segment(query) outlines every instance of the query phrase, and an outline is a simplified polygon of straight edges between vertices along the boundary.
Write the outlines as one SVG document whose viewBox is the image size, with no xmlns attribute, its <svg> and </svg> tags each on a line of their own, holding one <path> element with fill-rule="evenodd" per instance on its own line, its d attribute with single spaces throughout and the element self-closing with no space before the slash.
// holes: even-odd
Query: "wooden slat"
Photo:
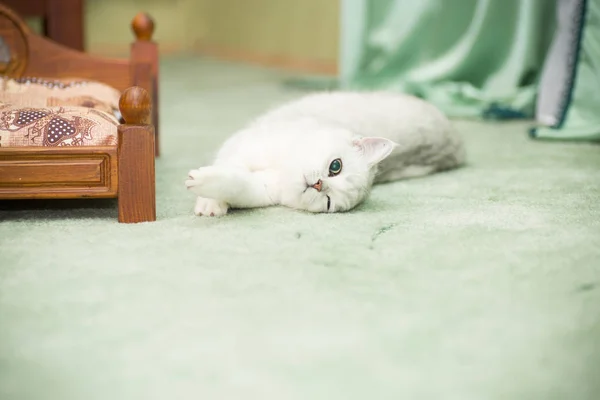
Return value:
<svg viewBox="0 0 600 400">
<path fill-rule="evenodd" d="M 75 50 L 84 51 L 84 4 L 83 0 L 46 0 L 45 27 L 45 33 L 50 39 Z"/>
<path fill-rule="evenodd" d="M 58 43 L 79 51 L 84 51 L 84 0 L 2 0 L 2 3 L 11 8 L 22 17 L 37 17 L 42 18 L 44 28 L 44 32 L 49 38 Z"/>
<path fill-rule="evenodd" d="M 117 147 L 91 146 L 88 147 L 36 148 L 31 147 L 17 148 L 0 148 L 0 199 L 30 198 L 43 199 L 59 198 L 116 197 L 118 189 Z"/>
<path fill-rule="evenodd" d="M 24 17 L 44 17 L 46 10 L 46 0 L 2 0 L 2 3 L 15 10 L 19 14 Z"/>
</svg>

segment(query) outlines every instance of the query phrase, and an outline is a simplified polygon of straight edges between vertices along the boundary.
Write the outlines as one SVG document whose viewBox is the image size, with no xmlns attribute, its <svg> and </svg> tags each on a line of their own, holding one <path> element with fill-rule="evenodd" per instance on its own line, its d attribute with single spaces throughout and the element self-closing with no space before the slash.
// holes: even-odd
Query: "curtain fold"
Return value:
<svg viewBox="0 0 600 400">
<path fill-rule="evenodd" d="M 547 58 L 540 83 L 536 114 L 536 119 L 542 126 L 531 130 L 531 135 L 535 138 L 594 141 L 600 140 L 600 0 L 559 0 L 557 18 L 558 24 L 556 34 Z"/>
<path fill-rule="evenodd" d="M 429 100 L 451 116 L 459 117 L 524 118 L 534 116 L 538 81 L 555 26 L 555 1 L 545 0 L 342 0 L 340 72 L 339 86 L 343 89 L 381 89 L 407 92 Z"/>
</svg>

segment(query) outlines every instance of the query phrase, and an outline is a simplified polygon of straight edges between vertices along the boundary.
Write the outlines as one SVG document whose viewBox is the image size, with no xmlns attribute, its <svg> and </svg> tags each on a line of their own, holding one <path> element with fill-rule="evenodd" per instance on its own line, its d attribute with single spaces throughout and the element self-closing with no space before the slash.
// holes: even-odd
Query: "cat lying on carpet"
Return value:
<svg viewBox="0 0 600 400">
<path fill-rule="evenodd" d="M 367 197 L 373 184 L 422 176 L 460 166 L 464 162 L 465 154 L 462 140 L 449 121 L 436 107 L 416 97 L 386 92 L 333 92 L 312 94 L 271 110 L 228 139 L 220 149 L 213 164 L 191 171 L 185 183 L 188 189 L 198 196 L 194 210 L 196 215 L 219 216 L 226 214 L 229 208 L 250 208 L 280 205 L 312 212 L 340 212 L 353 209 Z"/>
</svg>

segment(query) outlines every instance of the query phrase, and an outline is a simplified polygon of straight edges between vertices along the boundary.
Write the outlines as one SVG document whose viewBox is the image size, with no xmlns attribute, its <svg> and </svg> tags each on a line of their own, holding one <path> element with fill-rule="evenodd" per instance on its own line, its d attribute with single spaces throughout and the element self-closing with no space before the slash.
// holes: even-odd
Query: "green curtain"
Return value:
<svg viewBox="0 0 600 400">
<path fill-rule="evenodd" d="M 547 139 L 595 141 L 600 140 L 600 0 L 558 0 L 557 18 L 558 22 L 556 34 L 544 66 L 538 94 L 536 117 L 541 126 L 531 130 L 531 135 L 536 138 Z"/>
<path fill-rule="evenodd" d="M 554 29 L 555 0 L 347 0 L 342 2 L 340 72 L 340 87 L 344 89 L 381 89 L 402 91 L 418 95 L 434 103 L 451 116 L 513 118 L 534 116 L 537 85 Z"/>
</svg>

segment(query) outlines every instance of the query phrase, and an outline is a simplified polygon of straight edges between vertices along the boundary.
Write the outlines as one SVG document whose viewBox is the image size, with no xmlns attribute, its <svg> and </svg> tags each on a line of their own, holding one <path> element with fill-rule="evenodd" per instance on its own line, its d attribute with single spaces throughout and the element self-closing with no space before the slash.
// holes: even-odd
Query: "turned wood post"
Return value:
<svg viewBox="0 0 600 400">
<path fill-rule="evenodd" d="M 138 13 L 131 22 L 131 27 L 136 37 L 135 41 L 131 46 L 131 85 L 144 88 L 150 95 L 152 102 L 152 123 L 155 128 L 155 155 L 159 156 L 159 109 L 158 105 L 159 93 L 159 87 L 158 78 L 159 74 L 158 55 L 158 44 L 152 40 L 155 25 L 153 20 L 147 13 Z"/>
<path fill-rule="evenodd" d="M 152 221 L 156 221 L 155 167 L 154 144 L 154 128 L 151 124 L 151 113 L 152 107 L 150 94 L 142 87 L 132 87 L 125 90 L 120 98 L 119 109 L 126 123 L 118 126 L 118 221 L 124 223 L 132 223 Z"/>
</svg>

